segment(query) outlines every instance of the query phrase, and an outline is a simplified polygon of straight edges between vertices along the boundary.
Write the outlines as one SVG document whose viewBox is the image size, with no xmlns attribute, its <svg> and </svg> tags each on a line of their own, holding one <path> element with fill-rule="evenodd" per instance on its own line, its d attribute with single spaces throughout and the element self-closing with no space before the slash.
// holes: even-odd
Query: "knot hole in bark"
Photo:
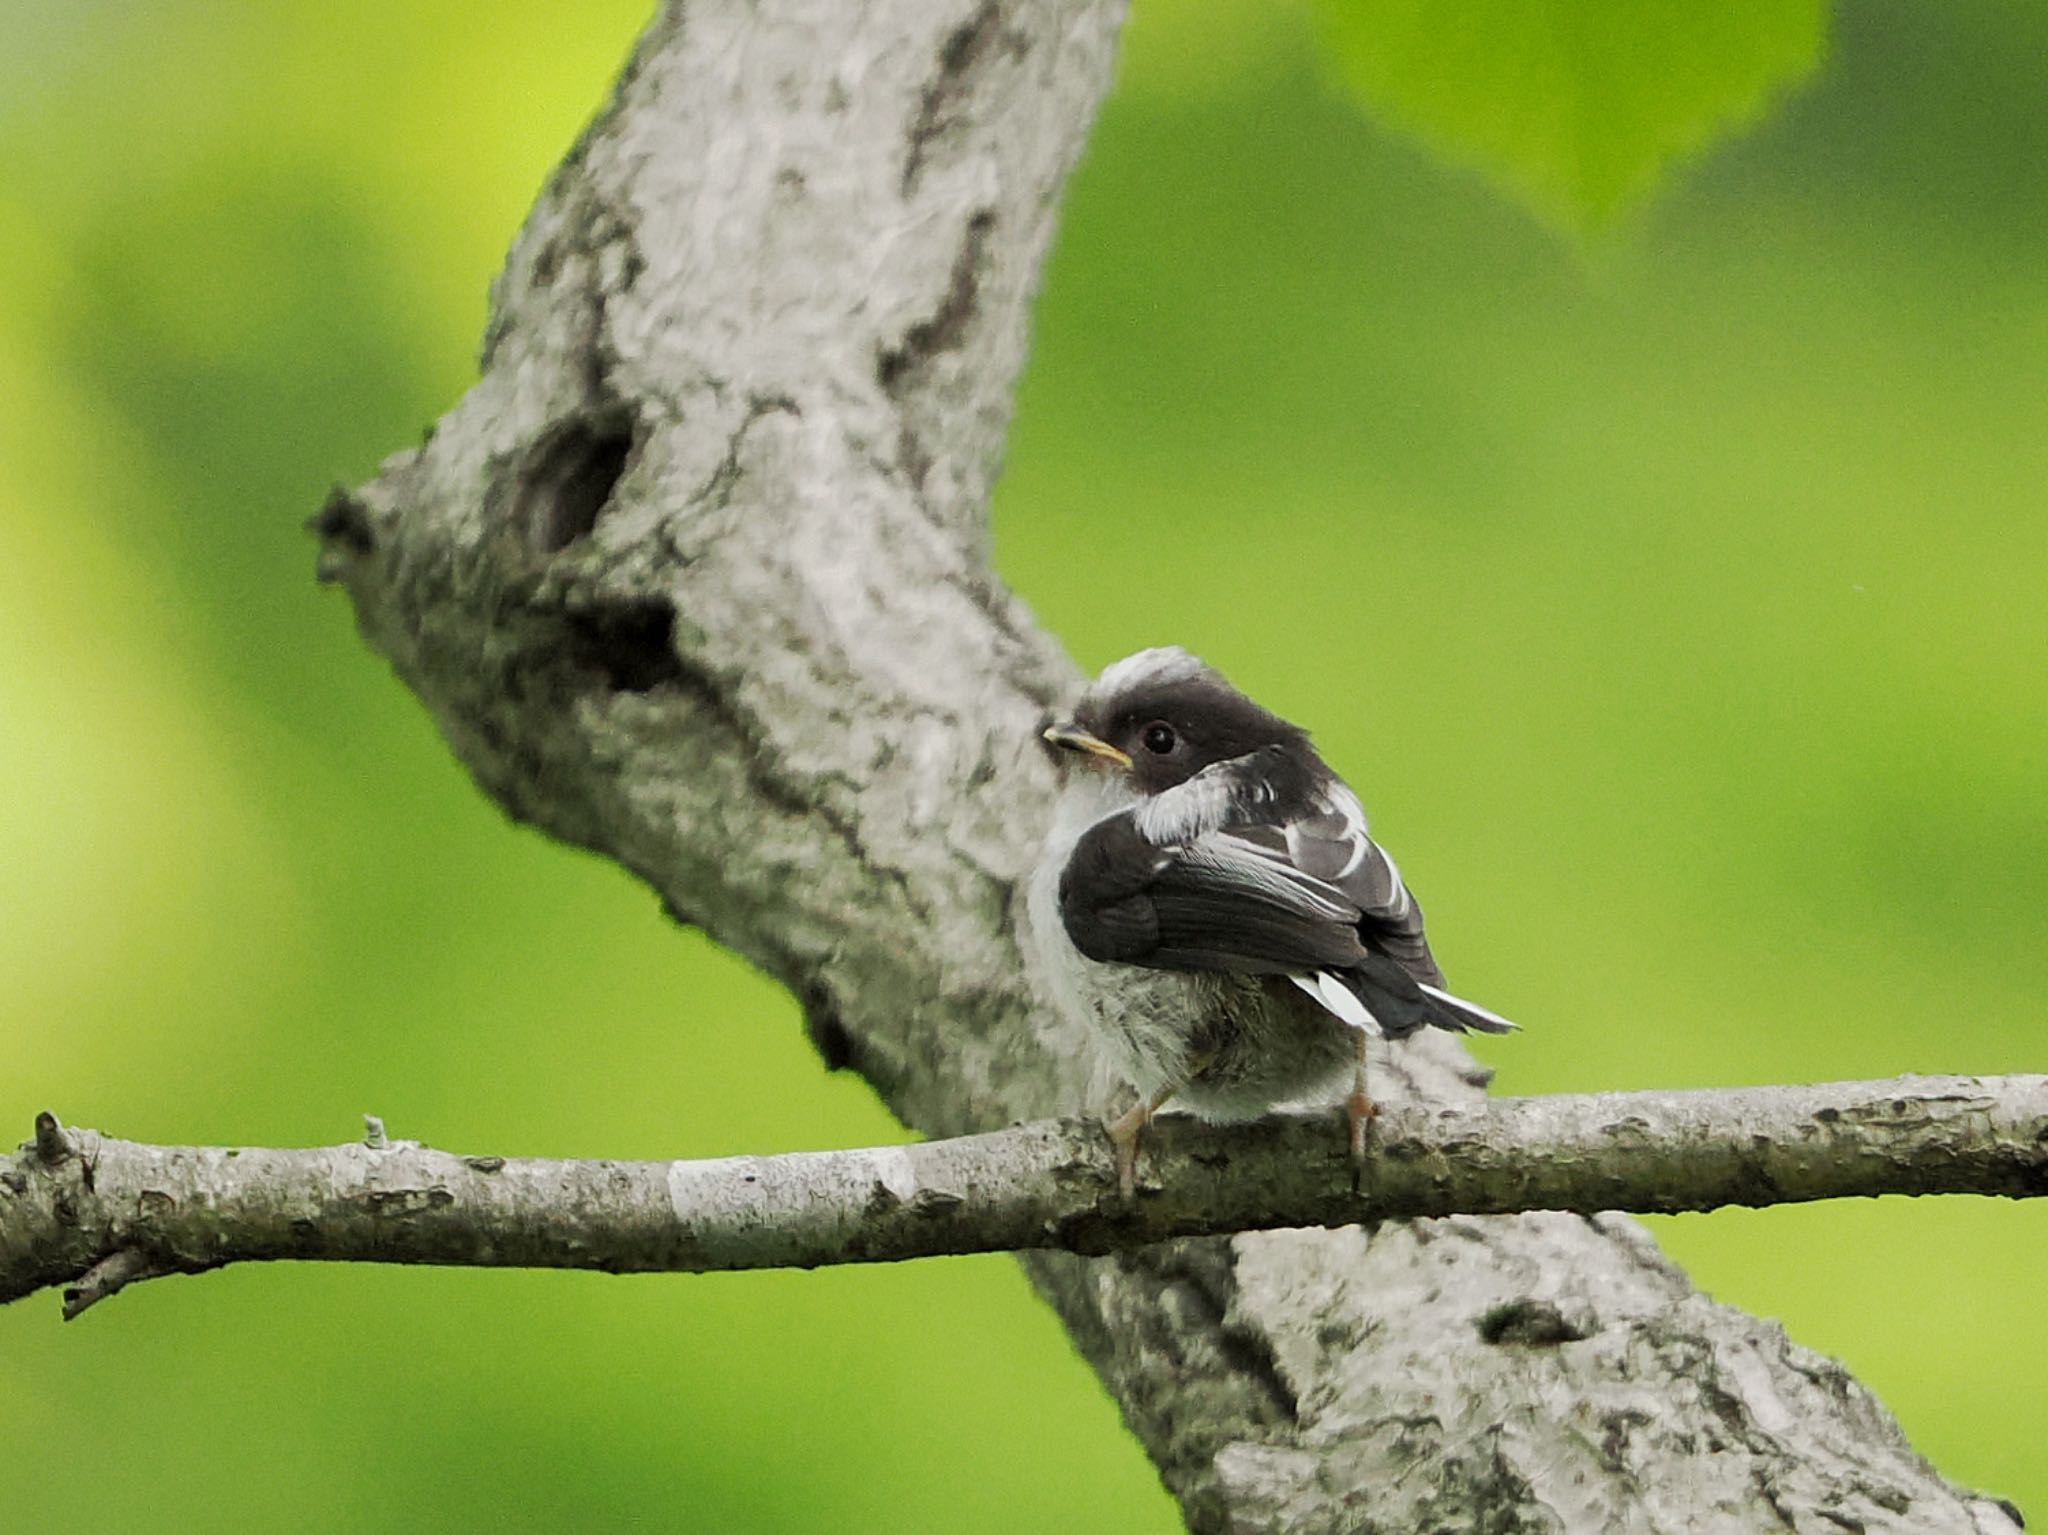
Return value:
<svg viewBox="0 0 2048 1535">
<path fill-rule="evenodd" d="M 532 460 L 520 478 L 513 509 L 514 522 L 536 550 L 553 555 L 594 530 L 622 478 L 635 445 L 631 421 L 623 416 L 572 420 L 548 435 L 535 449 Z"/>
<path fill-rule="evenodd" d="M 661 596 L 610 600 L 565 614 L 571 656 L 582 668 L 599 673 L 613 692 L 645 693 L 663 686 L 681 686 L 686 675 L 674 645 L 675 608 Z"/>
<path fill-rule="evenodd" d="M 1598 1328 L 1591 1316 L 1568 1316 L 1550 1301 L 1524 1297 L 1493 1307 L 1477 1320 L 1477 1331 L 1484 1342 L 1494 1345 L 1521 1344 L 1539 1346 L 1553 1346 L 1587 1339 Z"/>
</svg>

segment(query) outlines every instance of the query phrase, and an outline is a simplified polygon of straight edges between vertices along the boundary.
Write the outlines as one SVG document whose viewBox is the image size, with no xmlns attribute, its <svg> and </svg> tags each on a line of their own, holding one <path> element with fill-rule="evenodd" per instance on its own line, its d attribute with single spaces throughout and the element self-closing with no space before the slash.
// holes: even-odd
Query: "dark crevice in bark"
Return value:
<svg viewBox="0 0 2048 1535">
<path fill-rule="evenodd" d="M 1203 1238 L 1176 1240 L 1126 1257 L 1126 1261 L 1172 1293 L 1168 1310 L 1203 1315 L 1219 1357 L 1216 1361 L 1248 1396 L 1261 1402 L 1257 1420 L 1270 1424 L 1297 1423 L 1300 1406 L 1295 1392 L 1284 1376 L 1266 1336 L 1229 1323 L 1238 1283 L 1229 1239 Z M 1157 1343 L 1163 1353 L 1177 1353 L 1183 1339 L 1162 1335 Z"/>
<path fill-rule="evenodd" d="M 521 475 L 512 514 L 514 524 L 533 548 L 544 554 L 555 554 L 594 531 L 627 469 L 636 441 L 630 420 L 616 413 L 569 421 L 536 448 L 531 465 Z"/>
<path fill-rule="evenodd" d="M 883 352 L 877 362 L 877 380 L 888 393 L 899 396 L 906 392 L 920 370 L 941 354 L 960 348 L 978 311 L 981 277 L 997 221 L 994 209 L 978 208 L 967 221 L 952 265 L 948 288 L 939 306 L 925 319 L 908 328 L 898 345 Z"/>
<path fill-rule="evenodd" d="M 964 348 L 980 309 L 980 292 L 997 220 L 992 208 L 978 208 L 967 221 L 950 272 L 947 290 L 936 310 L 908 329 L 896 346 L 883 350 L 877 359 L 876 376 L 884 391 L 901 406 L 919 392 L 926 375 L 938 357 Z M 897 465 L 911 486 L 919 510 L 931 518 L 934 510 L 922 499 L 934 460 L 913 410 L 904 410 L 897 446 Z"/>
<path fill-rule="evenodd" d="M 568 642 L 565 648 L 573 666 L 599 674 L 612 692 L 646 693 L 663 686 L 680 686 L 684 680 L 683 668 L 674 648 L 675 609 L 664 597 L 615 599 L 561 614 Z"/>
<path fill-rule="evenodd" d="M 741 454 L 747 438 L 757 424 L 768 416 L 782 414 L 801 420 L 803 412 L 795 401 L 785 394 L 749 396 L 747 412 L 727 441 L 726 451 L 703 482 L 686 497 L 685 504 L 694 509 L 722 509 L 729 505 L 742 476 Z"/>
<path fill-rule="evenodd" d="M 937 67 L 921 94 L 917 115 L 910 128 L 901 185 L 906 198 L 915 190 L 934 142 L 964 118 L 963 109 L 980 65 L 989 58 L 1003 26 L 999 0 L 984 0 L 971 17 L 947 36 L 939 51 Z M 1021 51 L 1021 40 L 1013 40 L 1010 46 Z"/>
<path fill-rule="evenodd" d="M 1299 1422 L 1298 1396 L 1283 1374 L 1268 1338 L 1256 1329 L 1224 1326 L 1219 1333 L 1222 1358 L 1232 1368 L 1257 1381 L 1270 1397 L 1280 1417 L 1289 1422 Z"/>
<path fill-rule="evenodd" d="M 1568 1318 L 1551 1302 L 1524 1297 L 1493 1308 L 1481 1316 L 1477 1324 L 1480 1337 L 1489 1344 L 1517 1344 L 1552 1346 L 1586 1339 L 1593 1331 L 1581 1322 Z"/>
</svg>

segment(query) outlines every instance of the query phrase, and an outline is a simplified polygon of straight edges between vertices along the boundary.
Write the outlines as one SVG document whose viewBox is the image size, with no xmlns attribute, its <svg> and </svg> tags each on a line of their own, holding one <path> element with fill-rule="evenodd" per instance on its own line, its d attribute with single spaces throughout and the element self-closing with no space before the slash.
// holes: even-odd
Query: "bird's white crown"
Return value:
<svg viewBox="0 0 2048 1535">
<path fill-rule="evenodd" d="M 1091 697 L 1098 699 L 1110 698 L 1140 686 L 1154 686 L 1205 678 L 1221 681 L 1220 676 L 1208 665 L 1180 646 L 1146 648 L 1116 661 L 1104 669 L 1088 690 Z"/>
</svg>

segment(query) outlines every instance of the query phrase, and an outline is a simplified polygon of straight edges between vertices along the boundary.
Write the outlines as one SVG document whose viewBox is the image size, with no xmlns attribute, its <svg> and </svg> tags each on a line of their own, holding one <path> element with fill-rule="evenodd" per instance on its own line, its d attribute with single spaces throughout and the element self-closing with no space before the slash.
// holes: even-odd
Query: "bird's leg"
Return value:
<svg viewBox="0 0 2048 1535">
<path fill-rule="evenodd" d="M 1349 1147 L 1354 1166 L 1362 1168 L 1364 1162 L 1367 1124 L 1380 1113 L 1378 1106 L 1367 1094 L 1367 1034 L 1361 1029 L 1357 1035 L 1357 1058 L 1353 1090 L 1346 1102 L 1349 1127 Z"/>
<path fill-rule="evenodd" d="M 1120 1193 L 1127 1199 L 1135 1194 L 1138 1143 L 1142 1132 L 1162 1105 L 1178 1090 L 1178 1083 L 1160 1089 L 1147 1099 L 1142 1097 L 1126 1111 L 1112 1120 L 1105 1121 L 1105 1129 L 1115 1151 Z"/>
</svg>

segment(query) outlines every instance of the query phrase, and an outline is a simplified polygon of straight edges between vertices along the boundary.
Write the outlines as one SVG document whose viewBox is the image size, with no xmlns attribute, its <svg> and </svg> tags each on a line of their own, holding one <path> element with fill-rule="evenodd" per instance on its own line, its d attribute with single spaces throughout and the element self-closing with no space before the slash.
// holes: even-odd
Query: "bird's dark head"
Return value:
<svg viewBox="0 0 2048 1535">
<path fill-rule="evenodd" d="M 1045 729 L 1043 738 L 1070 762 L 1089 768 L 1126 774 L 1136 791 L 1149 795 L 1177 786 L 1211 765 L 1272 747 L 1287 757 L 1309 757 L 1306 733 L 1240 694 L 1218 673 L 1179 647 L 1145 650 L 1108 666 L 1084 694 L 1072 716 Z"/>
</svg>

